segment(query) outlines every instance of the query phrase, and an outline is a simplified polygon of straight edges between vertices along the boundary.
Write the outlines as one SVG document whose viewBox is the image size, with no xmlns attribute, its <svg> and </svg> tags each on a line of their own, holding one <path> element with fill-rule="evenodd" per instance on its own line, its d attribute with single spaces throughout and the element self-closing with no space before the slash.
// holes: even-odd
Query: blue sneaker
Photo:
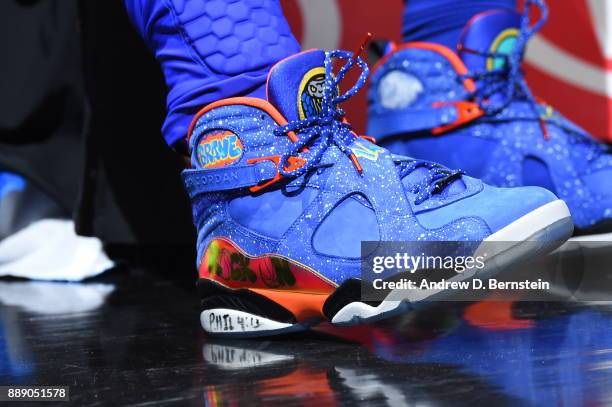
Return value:
<svg viewBox="0 0 612 407">
<path fill-rule="evenodd" d="M 430 43 L 409 43 L 398 46 L 387 44 L 384 57 L 379 61 L 371 80 L 368 134 L 377 138 L 383 146 L 396 153 L 439 162 L 452 168 L 459 168 L 489 184 L 501 187 L 538 186 L 548 189 L 567 202 L 576 226 L 575 233 L 581 235 L 612 232 L 612 154 L 609 147 L 596 141 L 582 129 L 569 121 L 551 107 L 536 100 L 525 82 L 521 68 L 525 47 L 529 39 L 543 24 L 547 15 L 546 6 L 540 1 L 528 1 L 526 11 L 533 2 L 541 8 L 542 18 L 531 27 L 527 11 L 522 14 L 507 10 L 493 10 L 474 16 L 464 30 L 457 53 L 441 45 Z"/>
<path fill-rule="evenodd" d="M 259 336 L 302 330 L 321 320 L 339 324 L 362 322 L 410 309 L 410 304 L 386 301 L 374 304 L 360 301 L 360 292 L 350 291 L 360 274 L 361 241 L 506 241 L 547 240 L 542 247 L 551 250 L 571 235 L 573 227 L 567 206 L 547 190 L 539 188 L 498 189 L 435 164 L 394 155 L 353 132 L 338 105 L 354 95 L 365 83 L 369 69 L 362 59 L 348 52 L 312 50 L 297 54 L 275 65 L 268 76 L 267 100 L 246 97 L 222 100 L 207 106 L 195 117 L 188 135 L 192 168 L 184 171 L 183 178 L 192 202 L 194 221 L 198 231 L 197 248 L 200 293 L 203 299 L 201 324 L 208 333 L 230 336 Z M 363 70 L 356 84 L 342 95 L 339 85 L 348 70 L 355 65 Z M 337 73 L 332 74 L 332 60 L 347 62 Z"/>
</svg>

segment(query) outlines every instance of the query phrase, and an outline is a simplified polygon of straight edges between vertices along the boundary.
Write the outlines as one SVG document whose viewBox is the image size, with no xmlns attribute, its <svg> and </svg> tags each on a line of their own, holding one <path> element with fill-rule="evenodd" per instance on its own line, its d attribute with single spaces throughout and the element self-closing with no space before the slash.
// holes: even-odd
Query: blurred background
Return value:
<svg viewBox="0 0 612 407">
<path fill-rule="evenodd" d="M 550 10 L 548 22 L 539 34 L 530 42 L 526 58 L 527 76 L 530 85 L 536 95 L 552 105 L 569 118 L 602 140 L 612 142 L 612 2 L 604 0 L 547 0 Z M 372 32 L 375 38 L 380 38 L 401 41 L 401 18 L 404 0 L 386 0 L 373 2 L 369 0 L 280 0 L 296 36 L 304 48 L 340 48 L 353 50 L 360 44 L 366 32 Z M 351 99 L 347 104 L 350 119 L 362 132 L 365 128 L 366 93 L 362 92 L 359 97 Z"/>
</svg>

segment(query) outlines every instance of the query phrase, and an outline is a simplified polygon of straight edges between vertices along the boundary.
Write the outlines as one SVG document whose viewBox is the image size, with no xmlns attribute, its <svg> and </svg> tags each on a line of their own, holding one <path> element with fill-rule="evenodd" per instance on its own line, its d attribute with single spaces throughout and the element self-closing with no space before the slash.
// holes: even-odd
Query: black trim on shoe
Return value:
<svg viewBox="0 0 612 407">
<path fill-rule="evenodd" d="M 354 302 L 360 302 L 376 307 L 383 301 L 362 301 L 361 280 L 359 279 L 351 278 L 342 283 L 329 297 L 323 305 L 323 313 L 330 322 L 338 312 L 347 305 Z"/>
<path fill-rule="evenodd" d="M 575 227 L 574 232 L 574 236 L 579 236 L 594 235 L 599 234 L 612 233 L 612 219 L 606 219 L 591 226 L 584 228 Z"/>
<path fill-rule="evenodd" d="M 296 317 L 289 311 L 275 302 L 259 294 L 247 289 L 231 289 L 209 279 L 199 279 L 197 283 L 198 292 L 201 298 L 202 311 L 210 309 L 229 309 L 242 311 L 279 322 L 293 324 L 297 323 Z"/>
<path fill-rule="evenodd" d="M 385 51 L 388 45 L 391 41 L 383 39 L 378 39 L 369 42 L 366 52 L 367 59 L 370 66 L 373 66 L 380 60 L 385 56 Z"/>
</svg>

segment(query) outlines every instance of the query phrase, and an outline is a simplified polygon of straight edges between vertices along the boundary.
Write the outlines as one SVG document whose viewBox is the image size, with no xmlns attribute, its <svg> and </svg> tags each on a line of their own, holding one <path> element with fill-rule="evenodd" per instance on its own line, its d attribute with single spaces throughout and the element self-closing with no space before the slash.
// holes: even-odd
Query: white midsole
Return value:
<svg viewBox="0 0 612 407">
<path fill-rule="evenodd" d="M 528 240 L 538 232 L 561 220 L 571 218 L 570 211 L 564 201 L 556 200 L 540 207 L 523 216 L 487 238 L 482 242 L 514 242 L 519 243 Z M 369 305 L 362 302 L 354 302 L 347 305 L 335 314 L 331 323 L 347 323 L 355 317 L 363 319 L 371 318 L 399 307 L 406 296 L 405 290 L 395 290 L 390 293 L 384 301 L 375 307 Z M 498 254 L 490 251 L 497 249 L 503 251 L 510 249 L 509 245 L 487 245 L 486 247 L 482 244 L 477 250 L 476 255 L 482 250 L 487 250 L 490 259 Z M 418 301 L 428 298 L 440 290 L 420 290 L 410 294 L 411 300 Z M 469 274 L 464 274 L 462 278 L 468 278 Z"/>
<path fill-rule="evenodd" d="M 566 203 L 561 200 L 556 200 L 540 207 L 536 209 L 516 220 L 497 232 L 486 238 L 483 242 L 518 242 L 527 240 L 536 233 L 560 220 L 571 217 L 569 209 Z"/>
<path fill-rule="evenodd" d="M 569 242 L 579 242 L 584 243 L 582 242 L 595 243 L 594 247 L 596 247 L 612 245 L 612 233 L 606 233 L 602 234 L 597 234 L 581 236 L 574 237 L 569 240 Z"/>
<path fill-rule="evenodd" d="M 201 325 L 207 332 L 221 334 L 230 334 L 269 331 L 273 331 L 288 328 L 293 324 L 283 323 L 252 314 L 242 311 L 220 308 L 203 311 L 200 316 Z"/>
</svg>

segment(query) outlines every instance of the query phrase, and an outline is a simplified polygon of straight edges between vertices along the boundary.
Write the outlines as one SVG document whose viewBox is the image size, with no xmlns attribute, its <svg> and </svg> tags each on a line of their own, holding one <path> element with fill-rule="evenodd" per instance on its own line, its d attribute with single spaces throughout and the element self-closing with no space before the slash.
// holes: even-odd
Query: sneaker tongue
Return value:
<svg viewBox="0 0 612 407">
<path fill-rule="evenodd" d="M 469 52 L 470 49 L 481 53 L 494 52 L 507 54 L 511 52 L 516 43 L 520 28 L 521 20 L 521 15 L 515 11 L 509 10 L 500 9 L 483 12 L 474 16 L 468 23 L 464 29 L 458 47 L 460 57 L 470 71 L 476 71 L 493 70 L 502 67 L 504 63 L 504 59 L 500 58 L 489 58 Z"/>
<path fill-rule="evenodd" d="M 268 101 L 275 106 L 288 121 L 308 118 L 320 112 L 322 99 L 322 95 L 325 84 L 325 71 L 324 67 L 325 53 L 321 50 L 309 50 L 292 56 L 276 64 L 269 73 L 267 88 Z"/>
</svg>

